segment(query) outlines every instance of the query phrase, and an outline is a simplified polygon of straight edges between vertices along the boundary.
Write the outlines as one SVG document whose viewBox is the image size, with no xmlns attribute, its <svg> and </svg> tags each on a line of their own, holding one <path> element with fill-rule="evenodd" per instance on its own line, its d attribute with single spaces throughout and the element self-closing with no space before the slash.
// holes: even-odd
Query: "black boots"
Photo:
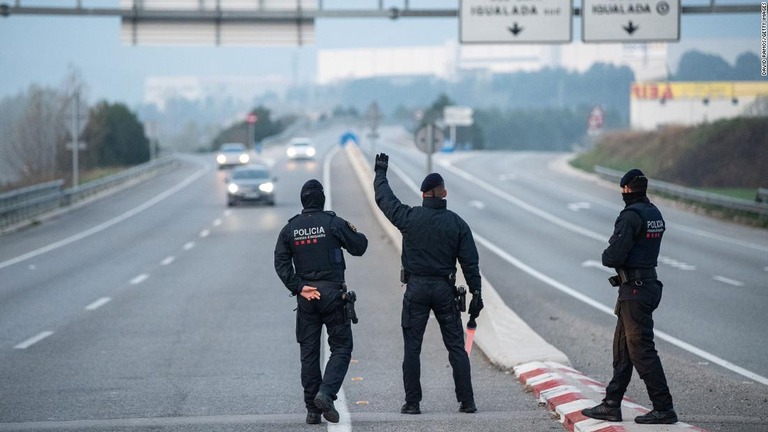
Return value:
<svg viewBox="0 0 768 432">
<path fill-rule="evenodd" d="M 473 400 L 468 402 L 461 402 L 460 405 L 459 411 L 465 413 L 475 413 L 477 410 L 476 406 Z"/>
<path fill-rule="evenodd" d="M 321 422 L 321 414 L 319 413 L 312 412 L 308 412 L 306 418 L 306 423 L 309 424 L 320 424 Z"/>
<path fill-rule="evenodd" d="M 614 403 L 616 402 L 604 401 L 595 407 L 583 409 L 581 413 L 586 416 L 591 418 L 613 422 L 622 422 L 622 416 L 620 404 Z"/>
<path fill-rule="evenodd" d="M 661 411 L 653 410 L 646 414 L 641 416 L 638 416 L 634 419 L 635 423 L 642 424 L 672 424 L 677 423 L 678 419 L 675 411 L 673 409 L 668 411 Z"/>
<path fill-rule="evenodd" d="M 333 399 L 329 396 L 323 393 L 318 393 L 314 400 L 315 405 L 319 408 L 322 412 L 323 417 L 329 422 L 334 423 L 338 423 L 340 418 L 338 412 L 334 406 Z"/>
<path fill-rule="evenodd" d="M 406 402 L 401 408 L 401 413 L 404 414 L 421 414 L 420 408 L 418 403 L 408 403 Z"/>
</svg>

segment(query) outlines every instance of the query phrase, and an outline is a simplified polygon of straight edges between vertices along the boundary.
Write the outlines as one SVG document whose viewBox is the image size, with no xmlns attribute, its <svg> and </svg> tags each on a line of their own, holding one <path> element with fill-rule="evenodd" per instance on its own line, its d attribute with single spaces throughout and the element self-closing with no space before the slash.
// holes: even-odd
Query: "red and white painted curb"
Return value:
<svg viewBox="0 0 768 432">
<path fill-rule="evenodd" d="M 556 414 L 566 430 L 576 432 L 686 431 L 706 432 L 705 430 L 685 423 L 679 422 L 673 425 L 642 425 L 634 423 L 634 417 L 648 413 L 650 410 L 625 398 L 622 404 L 622 412 L 623 422 L 610 422 L 588 418 L 581 413 L 582 409 L 596 406 L 603 400 L 605 385 L 570 367 L 554 362 L 530 362 L 515 367 L 514 371 L 519 381 L 529 389 L 540 403 Z"/>
</svg>

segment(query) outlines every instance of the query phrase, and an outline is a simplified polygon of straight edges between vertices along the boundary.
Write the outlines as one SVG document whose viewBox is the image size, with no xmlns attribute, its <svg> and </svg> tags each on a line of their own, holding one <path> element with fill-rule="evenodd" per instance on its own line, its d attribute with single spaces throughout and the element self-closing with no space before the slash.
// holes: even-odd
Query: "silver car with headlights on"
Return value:
<svg viewBox="0 0 768 432">
<path fill-rule="evenodd" d="M 243 202 L 256 202 L 271 205 L 275 205 L 275 184 L 277 178 L 271 175 L 267 166 L 253 164 L 234 168 L 226 179 L 227 187 L 227 202 L 228 206 L 233 206 Z"/>
<path fill-rule="evenodd" d="M 217 162 L 220 170 L 221 169 L 232 166 L 248 164 L 250 161 L 250 155 L 245 145 L 238 143 L 223 143 L 220 147 L 216 157 Z"/>
</svg>

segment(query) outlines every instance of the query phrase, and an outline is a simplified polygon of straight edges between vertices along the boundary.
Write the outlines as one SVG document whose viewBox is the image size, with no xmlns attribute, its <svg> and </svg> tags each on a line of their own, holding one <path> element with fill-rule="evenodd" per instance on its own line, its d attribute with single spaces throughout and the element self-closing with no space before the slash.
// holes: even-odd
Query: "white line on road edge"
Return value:
<svg viewBox="0 0 768 432">
<path fill-rule="evenodd" d="M 344 391 L 342 386 L 339 391 L 334 405 L 339 413 L 340 418 L 339 423 L 333 424 L 329 422 L 327 427 L 328 431 L 341 432 L 348 432 L 352 431 L 351 422 L 351 417 L 348 409 Z M 339 152 L 340 147 L 336 146 L 324 157 L 323 169 L 323 186 L 326 193 L 325 210 L 332 210 L 332 198 L 330 171 L 330 166 L 332 158 Z M 324 347 L 321 368 L 325 370 L 325 364 L 330 356 L 330 349 L 327 343 L 327 338 L 325 328 L 323 328 L 322 338 Z"/>
<path fill-rule="evenodd" d="M 549 277 L 524 264 L 483 238 L 473 233 L 474 237 L 480 242 L 516 267 L 543 282 L 595 308 L 611 315 L 615 314 L 612 308 L 608 307 Z M 477 183 L 491 192 L 549 221 L 578 233 L 597 240 L 607 241 L 607 238 L 593 232 L 574 225 L 507 194 L 467 173 L 444 162 L 441 165 L 466 179 Z M 698 348 L 659 330 L 655 330 L 656 335 L 660 338 L 689 352 L 699 356 L 731 371 L 768 386 L 768 378 L 761 376 L 705 351 Z M 742 245 L 749 246 L 748 242 Z M 741 282 L 730 280 L 732 282 L 740 283 Z"/>
<path fill-rule="evenodd" d="M 614 310 L 547 276 L 532 268 L 513 257 L 481 236 L 474 234 L 475 239 L 480 243 L 506 261 L 533 277 L 607 314 L 614 315 Z M 674 337 L 662 331 L 654 329 L 656 336 L 678 347 L 738 374 L 765 385 L 768 385 L 768 378 L 762 376 L 743 368 Z"/>
<path fill-rule="evenodd" d="M 0 262 L 0 269 L 13 265 L 54 250 L 85 238 L 104 230 L 125 220 L 149 208 L 182 189 L 201 176 L 209 170 L 209 166 L 205 166 L 175 186 L 134 208 L 116 217 L 77 234 L 35 250 L 3 262 Z"/>
<path fill-rule="evenodd" d="M 130 284 L 135 285 L 137 285 L 145 281 L 149 276 L 148 274 L 141 274 L 137 276 L 130 280 Z"/>
<path fill-rule="evenodd" d="M 740 287 L 745 285 L 743 282 L 732 279 L 722 276 L 717 275 L 713 277 L 714 280 L 733 286 Z"/>
<path fill-rule="evenodd" d="M 25 349 L 42 340 L 52 335 L 54 333 L 51 331 L 43 331 L 35 336 L 21 343 L 18 344 L 13 348 L 18 349 Z"/>
<path fill-rule="evenodd" d="M 90 311 L 95 310 L 111 301 L 111 297 L 103 297 L 86 306 L 85 309 Z"/>
</svg>

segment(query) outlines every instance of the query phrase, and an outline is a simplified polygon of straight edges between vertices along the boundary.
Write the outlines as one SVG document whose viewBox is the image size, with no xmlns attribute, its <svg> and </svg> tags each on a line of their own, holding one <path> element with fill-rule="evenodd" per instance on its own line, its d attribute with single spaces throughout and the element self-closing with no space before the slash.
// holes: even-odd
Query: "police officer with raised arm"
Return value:
<svg viewBox="0 0 768 432">
<path fill-rule="evenodd" d="M 365 235 L 358 232 L 353 225 L 330 211 L 324 211 L 325 197 L 322 185 L 319 181 L 312 179 L 303 184 L 300 195 L 303 211 L 291 218 L 279 234 L 274 251 L 274 264 L 276 272 L 288 290 L 297 297 L 296 338 L 300 346 L 301 366 L 301 380 L 304 391 L 304 401 L 308 412 L 306 419 L 307 424 L 319 424 L 321 414 L 328 421 L 336 424 L 339 420 L 339 414 L 333 405 L 347 372 L 353 347 L 353 340 L 349 302 L 355 299 L 354 292 L 347 292 L 344 277 L 345 263 L 342 247 L 355 256 L 362 256 L 367 249 L 368 241 Z M 331 353 L 322 376 L 320 369 L 321 333 L 323 324 L 326 328 Z"/>
<path fill-rule="evenodd" d="M 660 304 L 663 284 L 659 281 L 655 270 L 665 226 L 660 210 L 651 203 L 646 195 L 648 179 L 639 169 L 631 169 L 619 180 L 625 207 L 618 216 L 608 247 L 603 251 L 602 262 L 604 266 L 616 269 L 618 275 L 611 278 L 611 285 L 618 286 L 619 293 L 615 312 L 618 318 L 613 341 L 613 375 L 601 404 L 581 411 L 584 415 L 592 418 L 614 422 L 622 421 L 621 403 L 632 376 L 634 367 L 645 384 L 654 410 L 633 419 L 638 424 L 672 424 L 678 421 L 662 365 L 655 347 L 652 313 Z"/>
<path fill-rule="evenodd" d="M 401 321 L 404 342 L 403 379 L 405 394 L 405 402 L 400 411 L 404 414 L 420 414 L 420 403 L 422 399 L 420 354 L 424 334 L 431 311 L 436 317 L 453 371 L 456 396 L 460 412 L 473 413 L 477 411 L 473 392 L 469 357 L 464 347 L 464 334 L 459 310 L 456 300 L 457 294 L 455 285 L 456 263 L 460 264 L 473 297 L 469 307 L 469 313 L 477 316 L 483 308 L 478 254 L 471 230 L 464 220 L 447 208 L 445 198 L 447 194 L 442 177 L 436 173 L 427 174 L 421 185 L 422 205 L 414 207 L 404 204 L 395 196 L 387 181 L 388 154 L 376 154 L 374 187 L 376 203 L 387 218 L 402 233 L 401 278 L 406 285 L 402 308 Z"/>
</svg>

